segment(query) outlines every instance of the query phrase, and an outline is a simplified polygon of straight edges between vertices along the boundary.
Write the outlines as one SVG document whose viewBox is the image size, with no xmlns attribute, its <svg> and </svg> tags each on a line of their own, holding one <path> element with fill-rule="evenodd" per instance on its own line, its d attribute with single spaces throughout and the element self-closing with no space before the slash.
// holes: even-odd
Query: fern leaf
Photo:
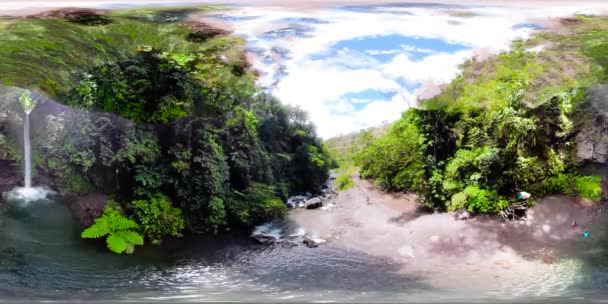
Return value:
<svg viewBox="0 0 608 304">
<path fill-rule="evenodd" d="M 122 253 L 126 250 L 127 250 L 128 245 L 127 241 L 120 237 L 114 234 L 112 234 L 107 237 L 106 242 L 108 249 L 115 253 Z"/>
<path fill-rule="evenodd" d="M 121 217 L 119 218 L 115 218 L 112 224 L 112 228 L 113 226 L 115 230 L 124 230 L 131 229 L 139 227 L 138 226 L 136 222 L 127 218 Z"/>
<path fill-rule="evenodd" d="M 119 231 L 114 234 L 118 236 L 126 241 L 127 243 L 135 245 L 142 245 L 144 244 L 144 240 L 142 236 L 137 232 L 128 230 L 122 230 L 124 231 Z"/>
<path fill-rule="evenodd" d="M 128 246 L 127 244 L 127 249 L 124 251 L 128 254 L 132 254 L 134 251 L 134 245 L 130 244 Z"/>
<path fill-rule="evenodd" d="M 94 224 L 82 231 L 81 236 L 83 238 L 99 238 L 104 236 L 108 234 L 109 232 L 109 228 L 104 223 L 100 222 L 97 222 Z"/>
</svg>

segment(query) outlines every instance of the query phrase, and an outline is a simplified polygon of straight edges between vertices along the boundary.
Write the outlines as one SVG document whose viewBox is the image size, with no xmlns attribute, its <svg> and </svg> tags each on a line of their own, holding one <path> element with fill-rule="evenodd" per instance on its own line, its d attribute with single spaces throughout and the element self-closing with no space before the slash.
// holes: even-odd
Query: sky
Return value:
<svg viewBox="0 0 608 304">
<path fill-rule="evenodd" d="M 450 81 L 460 73 L 458 66 L 475 55 L 506 51 L 514 39 L 524 39 L 541 28 L 543 19 L 568 15 L 585 10 L 585 6 L 554 6 L 546 8 L 536 8 L 512 6 L 476 6 L 428 4 L 336 6 L 301 12 L 280 8 L 258 7 L 243 7 L 225 14 L 216 14 L 210 18 L 230 24 L 235 34 L 245 37 L 256 68 L 263 72 L 259 83 L 284 102 L 301 107 L 309 112 L 320 136 L 324 138 L 350 133 L 366 128 L 397 120 L 405 109 L 416 105 L 421 93 Z"/>
<path fill-rule="evenodd" d="M 229 10 L 200 18 L 228 28 L 247 40 L 247 50 L 254 65 L 261 73 L 258 84 L 286 103 L 300 107 L 309 112 L 318 134 L 324 138 L 350 133 L 366 128 L 397 120 L 405 109 L 416 105 L 420 97 L 428 97 L 430 92 L 437 93 L 439 85 L 449 82 L 459 74 L 459 65 L 473 57 L 507 50 L 514 39 L 525 38 L 539 30 L 547 19 L 566 16 L 579 12 L 593 12 L 608 11 L 608 4 L 598 1 L 593 4 L 571 1 L 557 1 L 550 5 L 531 5 L 529 1 L 514 2 L 509 5 L 496 4 L 474 5 L 464 1 L 444 1 L 430 3 L 388 4 L 351 4 L 347 1 L 337 1 L 333 4 L 316 5 L 304 8 L 296 4 L 308 2 L 285 1 L 272 5 L 256 5 L 257 1 L 243 2 Z M 0 11 L 48 5 L 57 6 L 81 6 L 105 8 L 194 2 L 188 1 L 27 1 L 3 1 Z"/>
</svg>

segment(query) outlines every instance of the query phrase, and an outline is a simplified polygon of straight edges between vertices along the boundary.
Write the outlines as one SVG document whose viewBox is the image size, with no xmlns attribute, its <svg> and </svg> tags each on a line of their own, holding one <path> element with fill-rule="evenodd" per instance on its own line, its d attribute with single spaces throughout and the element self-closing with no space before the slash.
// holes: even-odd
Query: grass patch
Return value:
<svg viewBox="0 0 608 304">
<path fill-rule="evenodd" d="M 338 176 L 336 179 L 337 190 L 339 191 L 343 191 L 351 188 L 355 185 L 353 180 L 352 179 L 349 174 L 345 173 Z"/>
<path fill-rule="evenodd" d="M 188 41 L 186 37 L 196 31 L 190 28 L 174 22 L 153 22 L 136 18 L 138 11 L 125 10 L 108 14 L 113 21 L 107 25 L 93 26 L 84 25 L 60 18 L 29 18 L 0 21 L 0 26 L 4 27 L 0 35 L 0 84 L 26 87 L 38 87 L 55 97 L 75 86 L 75 82 L 78 72 L 110 62 L 121 61 L 133 56 L 142 49 L 155 49 L 173 53 L 197 53 L 212 58 L 220 58 L 225 53 L 230 62 L 225 65 L 201 66 L 201 74 L 207 74 L 212 68 L 215 75 L 220 78 L 230 72 L 233 64 L 240 62 L 241 58 L 233 55 L 235 47 L 242 44 L 242 40 L 234 37 L 214 36 L 200 43 Z M 167 10 L 148 10 L 150 14 L 159 14 Z M 254 77 L 249 73 L 244 76 L 249 82 Z M 202 7 L 195 10 L 204 10 Z"/>
<path fill-rule="evenodd" d="M 587 199 L 593 201 L 599 201 L 602 195 L 601 180 L 600 176 L 579 176 L 575 178 L 575 184 L 579 194 L 581 198 Z"/>
</svg>

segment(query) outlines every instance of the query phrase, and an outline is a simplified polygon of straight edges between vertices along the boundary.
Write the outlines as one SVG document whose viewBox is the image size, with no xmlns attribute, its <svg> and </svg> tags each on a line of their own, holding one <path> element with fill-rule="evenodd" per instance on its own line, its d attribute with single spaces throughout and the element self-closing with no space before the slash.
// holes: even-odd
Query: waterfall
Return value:
<svg viewBox="0 0 608 304">
<path fill-rule="evenodd" d="M 32 169 L 31 156 L 30 123 L 30 115 L 32 111 L 36 106 L 37 100 L 33 99 L 29 91 L 25 91 L 18 100 L 21 105 L 25 115 L 23 117 L 23 137 L 24 141 L 23 145 L 24 175 L 24 187 L 15 187 L 10 191 L 1 193 L 4 200 L 17 203 L 23 206 L 27 205 L 32 202 L 47 200 L 51 196 L 57 195 L 54 191 L 47 186 L 43 185 L 32 187 Z"/>
<path fill-rule="evenodd" d="M 26 114 L 24 120 L 24 185 L 27 189 L 31 187 L 31 154 L 30 131 L 30 125 L 29 112 L 26 111 Z"/>
<path fill-rule="evenodd" d="M 29 115 L 36 105 L 36 101 L 32 99 L 30 93 L 26 92 L 27 93 L 22 94 L 19 101 L 25 113 L 24 122 L 24 161 L 24 188 L 31 188 L 31 154 L 30 131 L 30 119 Z"/>
</svg>

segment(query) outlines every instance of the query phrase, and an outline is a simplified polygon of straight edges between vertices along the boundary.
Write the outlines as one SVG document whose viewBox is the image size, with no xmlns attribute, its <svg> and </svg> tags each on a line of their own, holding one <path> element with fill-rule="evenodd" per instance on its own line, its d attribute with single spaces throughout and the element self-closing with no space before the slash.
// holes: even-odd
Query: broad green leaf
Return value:
<svg viewBox="0 0 608 304">
<path fill-rule="evenodd" d="M 113 252 L 118 253 L 122 253 L 127 249 L 128 245 L 127 241 L 116 235 L 112 234 L 107 237 L 106 242 L 108 249 L 109 249 Z"/>
</svg>

